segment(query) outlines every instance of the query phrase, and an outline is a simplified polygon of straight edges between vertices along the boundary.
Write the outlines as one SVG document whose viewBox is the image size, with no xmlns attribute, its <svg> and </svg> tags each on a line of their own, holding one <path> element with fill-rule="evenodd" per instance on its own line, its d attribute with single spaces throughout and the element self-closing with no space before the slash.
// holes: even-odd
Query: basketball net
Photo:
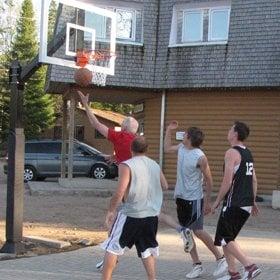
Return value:
<svg viewBox="0 0 280 280">
<path fill-rule="evenodd" d="M 106 51 L 102 50 L 103 51 L 97 50 L 92 51 L 82 50 L 78 50 L 77 52 L 76 61 L 76 65 L 83 68 L 87 66 L 88 64 L 92 64 L 100 66 L 105 67 L 109 65 L 110 59 L 115 54 L 111 54 L 110 51 Z M 93 71 L 92 79 L 92 83 L 93 83 L 99 86 L 105 86 L 106 82 L 107 74 L 102 72 Z"/>
</svg>

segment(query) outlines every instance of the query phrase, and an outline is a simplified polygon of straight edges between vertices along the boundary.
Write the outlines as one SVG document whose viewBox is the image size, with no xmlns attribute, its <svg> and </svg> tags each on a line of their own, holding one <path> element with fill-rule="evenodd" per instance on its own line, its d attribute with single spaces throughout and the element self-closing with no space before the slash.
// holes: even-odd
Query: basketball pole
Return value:
<svg viewBox="0 0 280 280">
<path fill-rule="evenodd" d="M 24 154 L 25 142 L 23 120 L 23 92 L 25 82 L 40 68 L 42 64 L 39 60 L 39 54 L 32 61 L 23 68 L 21 66 L 18 60 L 15 60 L 11 63 L 9 75 L 9 79 L 11 92 L 10 101 L 10 126 L 8 140 L 8 165 L 7 184 L 6 227 L 6 241 L 0 251 L 0 253 L 5 253 L 18 255 L 25 251 L 23 240 L 23 212 L 24 190 L 24 183 L 23 179 L 24 169 Z M 63 45 L 66 35 L 66 28 L 65 28 L 56 36 L 54 37 L 48 45 L 48 54 L 51 55 Z"/>
<path fill-rule="evenodd" d="M 24 83 L 20 82 L 21 68 L 20 63 L 16 60 L 12 62 L 9 75 L 11 92 L 10 101 L 10 126 L 8 140 L 8 163 L 7 186 L 6 224 L 6 241 L 0 251 L 2 253 L 18 254 L 24 252 L 24 247 L 22 241 L 23 215 L 24 184 L 23 180 L 24 166 L 24 146 L 25 141 L 23 125 L 23 97 Z"/>
</svg>

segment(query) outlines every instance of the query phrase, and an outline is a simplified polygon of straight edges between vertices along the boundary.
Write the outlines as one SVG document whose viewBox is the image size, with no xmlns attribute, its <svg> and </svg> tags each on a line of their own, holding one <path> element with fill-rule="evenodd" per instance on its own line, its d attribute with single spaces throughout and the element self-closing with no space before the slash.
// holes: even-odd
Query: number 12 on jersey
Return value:
<svg viewBox="0 0 280 280">
<path fill-rule="evenodd" d="M 247 166 L 246 175 L 251 176 L 253 175 L 253 163 L 251 162 L 246 162 L 246 168 Z"/>
</svg>

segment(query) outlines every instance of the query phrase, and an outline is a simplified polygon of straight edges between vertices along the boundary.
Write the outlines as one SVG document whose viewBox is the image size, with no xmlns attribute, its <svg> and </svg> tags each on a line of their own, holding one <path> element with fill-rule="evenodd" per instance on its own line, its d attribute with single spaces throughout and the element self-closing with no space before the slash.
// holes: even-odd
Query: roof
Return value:
<svg viewBox="0 0 280 280">
<path fill-rule="evenodd" d="M 112 111 L 103 110 L 97 109 L 91 109 L 91 111 L 96 115 L 94 116 L 99 117 L 113 122 L 119 125 L 121 125 L 123 121 L 126 117 L 126 116 L 116 112 Z M 82 107 L 78 107 L 79 110 L 85 111 L 86 110 Z"/>
<path fill-rule="evenodd" d="M 142 10 L 144 18 L 143 25 L 143 45 L 117 44 L 116 49 L 117 56 L 115 76 L 107 76 L 107 86 L 112 88 L 139 89 L 151 89 L 155 90 L 168 89 L 206 89 L 263 88 L 280 87 L 280 47 L 279 19 L 280 9 L 279 0 L 252 0 L 248 1 L 240 0 L 231 1 L 231 10 L 228 43 L 222 45 L 216 44 L 191 46 L 169 47 L 170 31 L 172 25 L 173 7 L 177 4 L 186 4 L 196 1 L 182 0 L 138 0 L 142 5 Z M 60 66 L 53 65 L 49 77 L 50 85 L 49 92 L 57 92 L 59 83 L 66 85 L 74 83 L 73 76 L 73 69 Z M 60 21 L 64 21 L 67 13 L 63 10 Z M 219 3 L 224 1 L 209 0 L 204 3 Z"/>
</svg>

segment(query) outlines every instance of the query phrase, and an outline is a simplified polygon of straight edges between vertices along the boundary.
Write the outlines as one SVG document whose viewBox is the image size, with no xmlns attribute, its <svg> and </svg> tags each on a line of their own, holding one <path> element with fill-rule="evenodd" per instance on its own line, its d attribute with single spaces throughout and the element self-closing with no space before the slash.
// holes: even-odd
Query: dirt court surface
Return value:
<svg viewBox="0 0 280 280">
<path fill-rule="evenodd" d="M 70 249 L 75 249 L 82 246 L 76 244 L 81 240 L 85 239 L 97 244 L 106 238 L 107 233 L 104 227 L 104 220 L 107 208 L 110 198 L 78 196 L 31 196 L 26 187 L 24 202 L 24 227 L 23 232 L 24 236 L 29 235 L 40 236 L 65 241 L 69 241 L 73 244 Z M 250 218 L 245 227 L 258 231 L 263 230 L 280 232 L 280 210 L 274 210 L 267 206 L 261 206 L 261 215 L 255 218 Z M 6 177 L 3 173 L 3 163 L 0 163 L 0 246 L 5 241 L 5 223 L 6 201 Z M 164 204 L 164 212 L 171 214 L 174 217 L 176 217 L 176 212 L 174 200 L 166 200 Z M 43 254 L 57 252 L 57 250 L 50 250 L 49 248 L 39 247 L 35 244 L 29 245 L 29 249 L 37 254 Z M 205 217 L 205 225 L 215 226 L 217 222 L 218 213 Z M 165 227 L 165 225 L 160 225 L 160 228 Z"/>
</svg>

